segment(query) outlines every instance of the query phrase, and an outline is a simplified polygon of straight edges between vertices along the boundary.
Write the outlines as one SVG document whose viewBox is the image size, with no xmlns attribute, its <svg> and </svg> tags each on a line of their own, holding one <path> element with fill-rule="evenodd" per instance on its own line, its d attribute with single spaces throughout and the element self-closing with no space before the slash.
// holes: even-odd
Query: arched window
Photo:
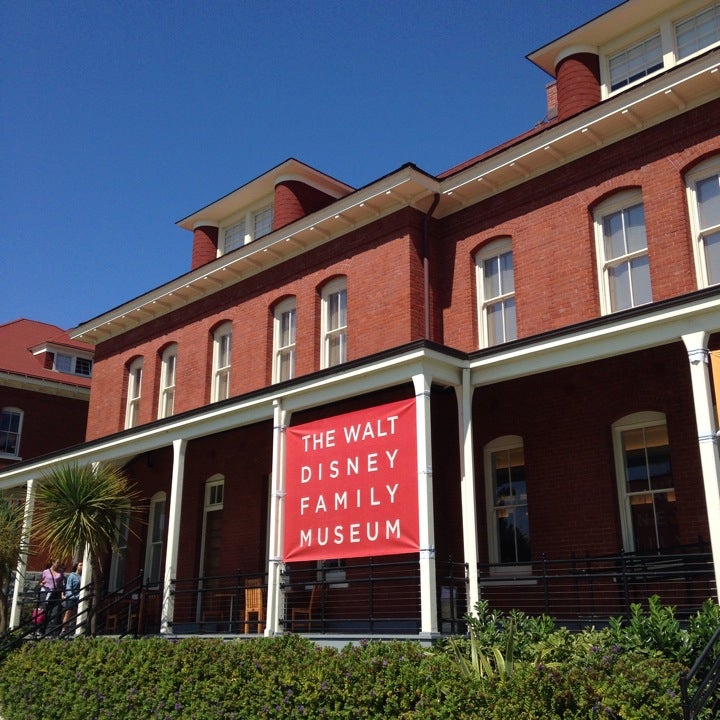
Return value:
<svg viewBox="0 0 720 720">
<path fill-rule="evenodd" d="M 321 334 L 321 364 L 322 368 L 331 367 L 343 363 L 347 360 L 347 279 L 342 276 L 329 282 L 323 287 L 321 297 L 322 303 Z"/>
<path fill-rule="evenodd" d="M 174 411 L 175 388 L 176 380 L 177 350 L 177 344 L 173 343 L 164 350 L 161 358 L 160 381 L 160 389 L 158 411 L 158 418 L 170 417 Z"/>
<path fill-rule="evenodd" d="M 641 192 L 637 189 L 616 194 L 596 207 L 594 215 L 601 307 L 602 314 L 606 314 L 652 302 L 652 295 L 644 210 Z"/>
<path fill-rule="evenodd" d="M 686 179 L 691 226 L 698 287 L 705 287 L 720 283 L 720 154 L 700 164 L 687 175 Z"/>
<path fill-rule="evenodd" d="M 205 488 L 203 520 L 200 569 L 200 575 L 204 578 L 212 578 L 221 574 L 221 553 L 222 527 L 224 500 L 224 477 L 220 475 L 214 475 L 207 480 Z"/>
<path fill-rule="evenodd" d="M 137 358 L 128 366 L 128 383 L 125 427 L 130 428 L 135 427 L 139 421 L 139 417 L 142 387 L 143 365 L 143 358 Z"/>
<path fill-rule="evenodd" d="M 214 331 L 213 338 L 213 362 L 211 396 L 211 402 L 223 400 L 229 397 L 230 391 L 230 378 L 232 343 L 232 322 L 225 322 Z"/>
<path fill-rule="evenodd" d="M 14 407 L 3 407 L 0 416 L 0 455 L 11 456 L 19 460 L 21 434 L 22 430 L 23 411 Z"/>
<path fill-rule="evenodd" d="M 680 544 L 676 516 L 676 500 L 670 458 L 670 448 L 665 415 L 657 412 L 634 413 L 621 419 L 612 425 L 613 440 L 624 546 L 624 550 L 642 552 L 671 547 Z"/>
<path fill-rule="evenodd" d="M 512 240 L 508 237 L 490 242 L 475 255 L 478 302 L 480 347 L 486 347 L 516 339 L 517 331 Z"/>
<path fill-rule="evenodd" d="M 295 374 L 296 313 L 296 299 L 292 297 L 284 300 L 277 305 L 274 312 L 274 347 L 273 382 L 279 382 L 293 378 Z"/>
<path fill-rule="evenodd" d="M 484 446 L 484 460 L 486 484 L 486 496 L 488 512 L 488 531 L 489 555 L 491 563 L 522 563 L 531 561 L 530 529 L 528 511 L 528 500 L 523 441 L 520 436 L 509 435 L 497 438 Z"/>
<path fill-rule="evenodd" d="M 163 490 L 154 494 L 151 499 L 149 508 L 147 540 L 145 563 L 145 583 L 158 584 L 162 578 L 162 565 L 165 537 L 166 515 L 166 494 Z"/>
</svg>

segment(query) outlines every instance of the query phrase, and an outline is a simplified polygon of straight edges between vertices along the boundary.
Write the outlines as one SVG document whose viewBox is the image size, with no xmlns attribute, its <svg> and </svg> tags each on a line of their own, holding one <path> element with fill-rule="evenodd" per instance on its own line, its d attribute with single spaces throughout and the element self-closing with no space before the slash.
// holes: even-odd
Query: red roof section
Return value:
<svg viewBox="0 0 720 720">
<path fill-rule="evenodd" d="M 0 325 L 0 373 L 7 373 L 48 380 L 73 386 L 90 387 L 90 378 L 58 372 L 44 367 L 44 352 L 34 356 L 32 350 L 47 344 L 67 348 L 71 355 L 73 350 L 93 353 L 94 346 L 73 340 L 65 331 L 55 325 L 26 319 L 20 319 Z"/>
</svg>

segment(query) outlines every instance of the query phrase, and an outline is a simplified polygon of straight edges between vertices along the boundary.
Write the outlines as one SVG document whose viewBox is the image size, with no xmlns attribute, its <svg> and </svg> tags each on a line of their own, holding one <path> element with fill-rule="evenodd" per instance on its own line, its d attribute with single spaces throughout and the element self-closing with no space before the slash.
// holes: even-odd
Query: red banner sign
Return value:
<svg viewBox="0 0 720 720">
<path fill-rule="evenodd" d="M 415 400 L 406 400 L 288 428 L 286 432 L 286 482 L 284 552 L 284 560 L 316 560 L 385 555 L 417 551 L 419 547 L 418 493 L 415 408 Z"/>
</svg>

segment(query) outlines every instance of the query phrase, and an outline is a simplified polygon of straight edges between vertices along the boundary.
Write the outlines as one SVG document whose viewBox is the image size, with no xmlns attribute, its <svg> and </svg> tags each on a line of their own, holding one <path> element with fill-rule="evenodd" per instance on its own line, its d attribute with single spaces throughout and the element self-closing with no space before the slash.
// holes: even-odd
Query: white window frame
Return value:
<svg viewBox="0 0 720 720">
<path fill-rule="evenodd" d="M 207 517 L 210 512 L 219 511 L 224 509 L 224 492 L 225 478 L 222 474 L 217 474 L 210 477 L 206 482 L 204 495 L 203 514 L 200 556 L 199 576 L 203 578 L 205 571 L 204 563 L 205 557 L 206 534 L 207 528 Z"/>
<path fill-rule="evenodd" d="M 714 176 L 720 184 L 720 155 L 716 155 L 700 164 L 689 172 L 686 177 L 686 182 L 693 251 L 695 264 L 697 284 L 699 289 L 720 283 L 720 246 L 713 245 L 717 266 L 716 270 L 718 278 L 711 278 L 711 269 L 716 265 L 708 263 L 707 237 L 720 234 L 720 224 L 706 227 L 701 226 L 697 193 L 697 184 Z"/>
<path fill-rule="evenodd" d="M 495 478 L 493 468 L 493 456 L 499 452 L 523 449 L 523 467 L 526 467 L 524 456 L 524 442 L 522 436 L 512 435 L 506 435 L 494 439 L 485 445 L 483 449 L 484 457 L 484 467 L 487 519 L 488 549 L 489 563 L 498 565 L 499 567 L 492 568 L 492 574 L 496 575 L 511 574 L 516 575 L 531 574 L 532 565 L 521 560 L 519 564 L 501 560 L 500 553 L 500 543 L 498 535 L 498 508 L 495 504 Z M 517 503 L 512 507 L 529 507 L 527 496 L 524 503 Z M 527 476 L 525 480 L 527 490 Z M 532 544 L 532 535 L 529 540 Z"/>
<path fill-rule="evenodd" d="M 5 458 L 11 458 L 17 460 L 21 460 L 20 451 L 20 447 L 22 436 L 24 413 L 21 409 L 11 406 L 1 408 L 0 417 L 7 415 L 18 418 L 18 423 L 17 430 L 12 432 L 15 437 L 15 452 L 7 452 L 5 448 L 0 448 L 0 457 Z M 7 435 L 11 434 L 9 430 Z"/>
<path fill-rule="evenodd" d="M 150 501 L 148 513 L 148 525 L 144 572 L 144 583 L 152 586 L 160 584 L 163 580 L 163 566 L 162 561 L 165 542 L 167 515 L 167 500 L 165 491 L 159 491 L 153 495 Z M 153 572 L 153 567 L 157 559 L 157 577 Z M 160 528 L 157 527 L 158 523 L 157 513 L 159 508 Z"/>
<path fill-rule="evenodd" d="M 85 356 L 80 356 L 54 351 L 53 362 L 53 370 L 60 373 L 77 375 L 84 377 L 92 377 L 92 358 Z M 88 372 L 83 372 L 82 369 L 86 362 L 88 365 Z"/>
<path fill-rule="evenodd" d="M 478 309 L 478 328 L 479 346 L 483 348 L 517 339 L 517 309 L 515 295 L 513 246 L 511 237 L 503 237 L 489 242 L 475 254 L 477 303 Z M 505 287 L 502 272 L 498 274 L 499 291 L 497 295 L 489 296 L 486 290 L 486 275 L 488 262 L 497 261 L 498 266 L 509 255 L 513 266 L 512 279 L 512 288 Z M 490 329 L 490 311 L 494 308 L 499 308 L 502 320 L 502 339 L 492 340 Z"/>
<path fill-rule="evenodd" d="M 619 192 L 598 205 L 593 212 L 596 241 L 596 253 L 599 281 L 601 314 L 608 314 L 652 302 L 652 286 L 649 262 L 649 245 L 647 235 L 647 224 L 644 212 L 642 193 L 638 190 Z M 640 250 L 630 251 L 622 255 L 610 258 L 606 256 L 604 221 L 611 216 L 620 214 L 624 224 L 626 211 L 641 205 L 643 212 L 643 225 L 645 236 L 645 247 Z M 611 271 L 622 266 L 628 266 L 631 289 L 631 304 L 627 307 L 616 307 L 611 276 Z M 647 262 L 649 301 L 637 302 L 637 294 L 634 290 L 638 279 L 642 279 L 642 271 L 632 268 L 632 263 L 644 258 Z"/>
<path fill-rule="evenodd" d="M 211 403 L 226 399 L 230 396 L 230 383 L 232 360 L 232 324 L 229 320 L 217 327 L 213 334 L 213 358 L 211 392 Z"/>
<path fill-rule="evenodd" d="M 218 256 L 231 252 L 272 232 L 274 215 L 274 203 L 266 199 L 229 218 L 228 222 L 222 225 L 219 232 Z"/>
<path fill-rule="evenodd" d="M 128 380 L 125 428 L 130 428 L 135 427 L 138 423 L 142 393 L 142 382 L 144 359 L 142 357 L 134 359 L 128 368 Z"/>
<path fill-rule="evenodd" d="M 119 590 L 124 586 L 125 580 L 125 570 L 128 544 L 130 508 L 119 513 L 116 525 L 116 547 L 112 552 L 109 576 L 108 591 L 113 592 Z"/>
<path fill-rule="evenodd" d="M 296 335 L 297 320 L 296 307 L 296 297 L 291 297 L 279 302 L 274 311 L 273 350 L 273 383 L 291 379 L 295 377 Z"/>
<path fill-rule="evenodd" d="M 642 494 L 655 494 L 675 493 L 674 484 L 672 488 L 661 488 L 632 493 L 627 492 L 626 477 L 626 466 L 623 445 L 623 433 L 628 431 L 663 426 L 667 429 L 667 419 L 664 413 L 653 411 L 645 411 L 627 415 L 612 424 L 612 434 L 618 497 L 619 501 L 622 537 L 624 550 L 628 552 L 636 552 L 636 546 L 632 519 L 631 496 Z M 655 529 L 657 538 L 657 523 Z"/>
<path fill-rule="evenodd" d="M 176 343 L 173 343 L 164 350 L 161 357 L 159 401 L 158 406 L 158 418 L 164 418 L 174 415 L 174 407 L 176 384 L 177 360 L 178 347 Z"/>
<path fill-rule="evenodd" d="M 720 2 L 716 2 L 705 6 L 698 10 L 676 21 L 673 26 L 673 35 L 675 43 L 676 56 L 678 61 L 685 60 L 708 49 L 714 45 L 720 44 L 720 34 L 718 31 L 718 25 L 720 25 Z M 696 20 L 705 13 L 709 13 L 708 18 L 714 19 L 716 35 L 717 39 L 686 54 L 681 56 L 678 38 L 678 30 L 680 26 Z"/>
<path fill-rule="evenodd" d="M 322 288 L 321 301 L 321 367 L 326 368 L 338 365 L 347 361 L 347 309 L 347 278 L 343 276 L 330 281 Z M 336 322 L 332 316 L 337 297 L 340 302 L 340 311 Z M 336 340 L 339 344 L 338 357 L 335 356 L 332 345 Z"/>
<path fill-rule="evenodd" d="M 600 48 L 601 91 L 603 99 L 624 91 L 681 63 L 688 61 L 714 47 L 720 45 L 720 41 L 715 41 L 682 57 L 680 55 L 677 32 L 679 26 L 699 16 L 706 11 L 718 5 L 717 0 L 710 2 L 706 0 L 688 0 L 663 16 L 635 28 L 629 33 L 621 37 L 613 39 L 610 43 Z M 633 50 L 650 39 L 659 35 L 660 40 L 662 61 L 662 66 L 655 69 L 616 89 L 611 88 L 610 61 L 622 53 Z"/>
</svg>

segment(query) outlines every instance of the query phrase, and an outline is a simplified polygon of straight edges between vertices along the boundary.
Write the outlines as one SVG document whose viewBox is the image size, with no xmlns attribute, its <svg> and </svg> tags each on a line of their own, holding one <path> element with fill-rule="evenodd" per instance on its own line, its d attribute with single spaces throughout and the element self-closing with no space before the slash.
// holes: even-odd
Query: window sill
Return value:
<svg viewBox="0 0 720 720">
<path fill-rule="evenodd" d="M 536 585 L 539 581 L 532 575 L 532 564 L 526 565 L 498 566 L 489 568 L 489 575 L 480 578 L 478 583 L 480 587 L 505 586 L 523 586 Z"/>
<path fill-rule="evenodd" d="M 0 452 L 0 459 L 9 459 L 19 461 L 23 460 L 21 456 L 9 453 L 6 453 Z"/>
</svg>

